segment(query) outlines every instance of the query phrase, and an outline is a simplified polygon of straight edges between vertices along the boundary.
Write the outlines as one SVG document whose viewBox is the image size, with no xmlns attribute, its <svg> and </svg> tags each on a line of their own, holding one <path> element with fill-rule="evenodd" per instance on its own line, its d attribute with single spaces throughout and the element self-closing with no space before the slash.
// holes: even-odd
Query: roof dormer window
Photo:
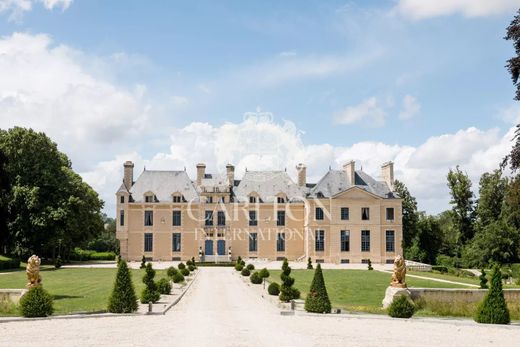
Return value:
<svg viewBox="0 0 520 347">
<path fill-rule="evenodd" d="M 148 193 L 143 197 L 146 199 L 144 199 L 146 203 L 150 203 L 157 202 L 157 200 L 156 196 L 152 193 Z"/>
<path fill-rule="evenodd" d="M 177 203 L 186 202 L 186 201 L 183 195 L 181 194 L 176 194 L 172 196 L 172 199 L 173 203 Z"/>
</svg>

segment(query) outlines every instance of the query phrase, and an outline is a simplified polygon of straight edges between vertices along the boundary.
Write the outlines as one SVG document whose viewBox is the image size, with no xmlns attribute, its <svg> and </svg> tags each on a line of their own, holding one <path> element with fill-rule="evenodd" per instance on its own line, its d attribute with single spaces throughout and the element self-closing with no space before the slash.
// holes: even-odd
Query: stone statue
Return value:
<svg viewBox="0 0 520 347">
<path fill-rule="evenodd" d="M 401 255 L 397 255 L 394 260 L 394 265 L 391 284 L 389 284 L 393 287 L 400 288 L 406 288 L 405 275 L 406 277 L 406 267 L 405 260 Z"/>
<path fill-rule="evenodd" d="M 27 267 L 26 270 L 28 281 L 27 285 L 26 285 L 28 289 L 41 285 L 41 277 L 39 274 L 41 261 L 39 257 L 35 255 L 33 255 L 28 259 L 27 263 Z"/>
</svg>

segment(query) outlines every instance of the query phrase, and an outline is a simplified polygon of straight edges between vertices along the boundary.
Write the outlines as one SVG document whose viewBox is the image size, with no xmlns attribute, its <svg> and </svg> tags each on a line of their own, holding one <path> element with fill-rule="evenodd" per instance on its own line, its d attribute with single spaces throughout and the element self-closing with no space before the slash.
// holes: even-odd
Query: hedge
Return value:
<svg viewBox="0 0 520 347">
<path fill-rule="evenodd" d="M 75 248 L 73 252 L 72 252 L 70 256 L 70 260 L 82 261 L 95 260 L 99 261 L 100 260 L 106 260 L 110 261 L 115 259 L 116 256 L 114 252 L 98 252 L 91 250 L 84 250 L 79 248 Z"/>
<path fill-rule="evenodd" d="M 0 255 L 0 270 L 9 269 L 15 269 L 20 267 L 20 260 L 15 258 L 10 258 L 3 256 Z"/>
</svg>

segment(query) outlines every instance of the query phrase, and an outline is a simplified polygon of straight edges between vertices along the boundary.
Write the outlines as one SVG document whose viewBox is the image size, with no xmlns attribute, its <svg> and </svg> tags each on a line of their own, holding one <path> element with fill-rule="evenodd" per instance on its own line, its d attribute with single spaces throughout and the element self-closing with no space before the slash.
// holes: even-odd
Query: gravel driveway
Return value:
<svg viewBox="0 0 520 347">
<path fill-rule="evenodd" d="M 147 316 L 54 320 L 0 323 L 0 346 L 85 346 L 113 345 L 136 346 L 269 346 L 348 345 L 375 346 L 462 345 L 467 346 L 490 345 L 506 346 L 517 344 L 520 336 L 520 326 L 505 327 L 474 324 L 469 321 L 450 321 L 418 319 L 404 320 L 365 316 L 342 318 L 333 315 L 321 316 L 281 316 L 279 310 L 260 297 L 233 274 L 231 268 L 202 268 L 195 282 L 181 302 L 164 316 Z"/>
</svg>

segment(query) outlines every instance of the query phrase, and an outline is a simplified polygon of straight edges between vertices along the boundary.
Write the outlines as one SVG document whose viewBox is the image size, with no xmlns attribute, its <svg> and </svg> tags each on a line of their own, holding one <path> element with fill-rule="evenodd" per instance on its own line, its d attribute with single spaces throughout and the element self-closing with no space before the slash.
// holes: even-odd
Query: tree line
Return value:
<svg viewBox="0 0 520 347">
<path fill-rule="evenodd" d="M 72 169 L 71 162 L 65 154 L 59 151 L 57 145 L 43 133 L 20 127 L 15 127 L 8 130 L 0 130 L 0 253 L 24 258 L 32 254 L 53 259 L 59 255 L 66 260 L 73 248 L 85 246 L 104 233 L 106 217 L 101 213 L 104 203 L 93 189 Z"/>
</svg>

